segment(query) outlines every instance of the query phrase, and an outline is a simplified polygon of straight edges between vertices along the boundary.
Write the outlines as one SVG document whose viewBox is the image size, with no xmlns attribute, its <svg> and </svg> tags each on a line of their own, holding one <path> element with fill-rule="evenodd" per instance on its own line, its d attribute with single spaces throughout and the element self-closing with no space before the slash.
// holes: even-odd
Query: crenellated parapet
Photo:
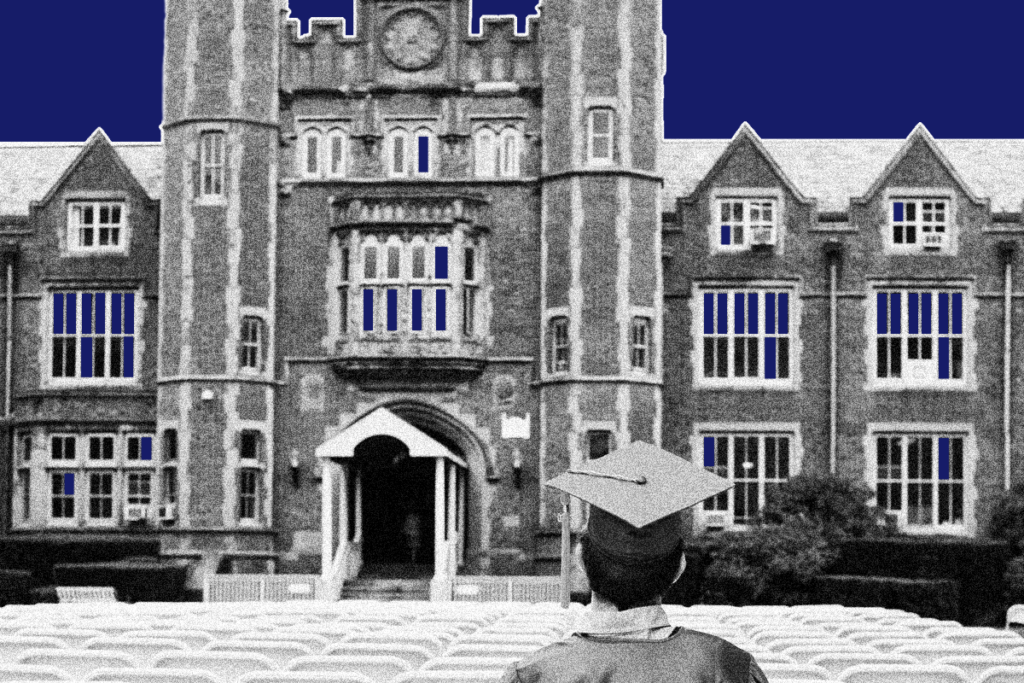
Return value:
<svg viewBox="0 0 1024 683">
<path fill-rule="evenodd" d="M 348 93 L 361 90 L 475 92 L 489 92 L 488 87 L 478 88 L 478 84 L 500 83 L 499 93 L 539 87 L 540 73 L 539 25 L 535 17 L 528 20 L 526 34 L 517 34 L 515 17 L 482 17 L 480 34 L 470 33 L 470 9 L 468 0 L 420 0 L 405 2 L 378 0 L 362 0 L 356 3 L 355 27 L 347 27 L 343 19 L 311 19 L 309 33 L 301 35 L 299 21 L 282 14 L 282 90 L 286 92 L 303 91 L 328 91 Z M 354 28 L 353 35 L 346 35 L 347 28 Z"/>
</svg>

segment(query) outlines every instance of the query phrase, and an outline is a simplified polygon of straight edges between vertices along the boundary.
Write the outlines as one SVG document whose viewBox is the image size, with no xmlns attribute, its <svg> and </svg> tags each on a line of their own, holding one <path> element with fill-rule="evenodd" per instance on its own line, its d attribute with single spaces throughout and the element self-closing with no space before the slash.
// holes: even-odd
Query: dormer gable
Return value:
<svg viewBox="0 0 1024 683">
<path fill-rule="evenodd" d="M 787 206 L 812 204 L 787 176 L 748 123 L 744 122 L 692 193 L 681 203 L 697 205 L 697 214 L 705 216 L 711 254 L 747 252 L 753 250 L 769 250 L 782 253 L 787 225 Z"/>
<path fill-rule="evenodd" d="M 884 253 L 892 255 L 926 253 L 953 255 L 957 253 L 960 229 L 965 221 L 964 203 L 976 206 L 987 216 L 988 201 L 978 197 L 947 158 L 924 125 L 919 123 L 864 195 L 851 201 L 863 227 L 877 227 Z"/>
<path fill-rule="evenodd" d="M 747 187 L 784 188 L 798 202 L 804 204 L 811 203 L 788 177 L 781 167 L 765 147 L 761 139 L 747 122 L 743 122 L 734 135 L 727 146 L 704 177 L 697 185 L 692 193 L 682 201 L 689 203 L 695 201 L 711 187 Z"/>
<path fill-rule="evenodd" d="M 125 163 L 102 128 L 97 128 L 90 136 L 80 151 L 41 199 L 31 203 L 32 208 L 48 205 L 59 193 L 84 193 L 91 196 L 106 193 L 118 193 L 120 197 L 129 194 L 136 194 L 149 198 L 147 191 Z"/>
<path fill-rule="evenodd" d="M 923 123 L 918 123 L 909 135 L 904 143 L 871 186 L 861 197 L 852 199 L 854 203 L 866 203 L 874 199 L 884 187 L 956 188 L 970 201 L 980 206 L 986 203 L 984 199 L 977 197 L 968 183 L 964 180 L 939 147 L 933 137 Z"/>
</svg>

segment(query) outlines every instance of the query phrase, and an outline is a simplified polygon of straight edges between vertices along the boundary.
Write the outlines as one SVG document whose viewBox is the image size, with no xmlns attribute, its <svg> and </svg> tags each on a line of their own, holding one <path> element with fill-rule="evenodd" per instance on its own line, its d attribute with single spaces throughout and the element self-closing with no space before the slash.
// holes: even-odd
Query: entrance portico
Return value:
<svg viewBox="0 0 1024 683">
<path fill-rule="evenodd" d="M 434 458 L 433 507 L 433 555 L 434 575 L 431 584 L 431 599 L 450 599 L 452 581 L 465 545 L 464 513 L 466 502 L 466 461 L 439 441 L 382 406 L 354 421 L 341 432 L 317 447 L 315 454 L 322 462 L 322 578 L 329 594 L 337 599 L 345 580 L 356 577 L 364 564 L 363 490 L 365 477 L 355 458 L 375 457 L 366 453 L 367 441 L 390 443 L 406 450 L 409 458 Z"/>
</svg>

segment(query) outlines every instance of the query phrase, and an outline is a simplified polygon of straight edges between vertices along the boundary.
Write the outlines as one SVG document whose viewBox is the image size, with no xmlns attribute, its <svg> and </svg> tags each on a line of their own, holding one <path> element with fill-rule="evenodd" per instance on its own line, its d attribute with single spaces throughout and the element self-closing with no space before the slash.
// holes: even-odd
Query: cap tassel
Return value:
<svg viewBox="0 0 1024 683">
<path fill-rule="evenodd" d="M 561 546 L 560 588 L 561 608 L 568 608 L 570 603 L 570 530 L 569 497 L 567 493 L 561 493 L 562 511 L 560 515 L 561 527 Z"/>
</svg>

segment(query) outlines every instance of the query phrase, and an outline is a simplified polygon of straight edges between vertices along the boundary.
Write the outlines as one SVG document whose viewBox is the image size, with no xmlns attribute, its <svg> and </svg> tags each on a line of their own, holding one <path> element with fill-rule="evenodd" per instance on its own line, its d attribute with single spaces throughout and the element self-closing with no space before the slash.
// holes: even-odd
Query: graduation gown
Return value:
<svg viewBox="0 0 1024 683">
<path fill-rule="evenodd" d="M 680 627 L 673 629 L 667 638 L 637 637 L 638 630 L 625 631 L 627 626 L 618 629 L 624 633 L 576 631 L 566 639 L 549 645 L 526 657 L 510 667 L 503 676 L 502 683 L 767 683 L 767 678 L 749 653 L 717 636 Z M 639 626 L 644 623 L 655 633 L 668 623 L 660 607 L 624 611 L 614 616 L 624 618 Z M 632 618 L 626 615 L 631 612 L 637 612 Z"/>
</svg>

